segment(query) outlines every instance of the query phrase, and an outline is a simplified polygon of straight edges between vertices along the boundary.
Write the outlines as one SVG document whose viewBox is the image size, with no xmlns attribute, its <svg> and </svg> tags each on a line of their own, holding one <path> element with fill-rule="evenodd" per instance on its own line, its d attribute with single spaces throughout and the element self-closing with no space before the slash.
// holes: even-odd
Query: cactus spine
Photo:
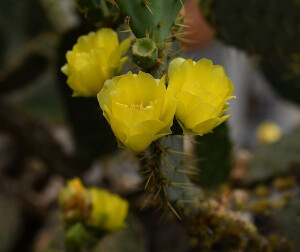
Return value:
<svg viewBox="0 0 300 252">
<path fill-rule="evenodd" d="M 197 194 L 189 179 L 188 174 L 193 173 L 185 167 L 183 148 L 183 138 L 178 136 L 168 136 L 159 141 L 159 140 L 152 143 L 147 158 L 146 172 L 148 173 L 148 177 L 146 185 L 153 193 L 155 199 L 159 196 L 161 203 L 171 209 L 176 216 L 181 220 L 181 216 L 187 214 L 195 212 L 198 208 L 199 199 Z"/>
</svg>

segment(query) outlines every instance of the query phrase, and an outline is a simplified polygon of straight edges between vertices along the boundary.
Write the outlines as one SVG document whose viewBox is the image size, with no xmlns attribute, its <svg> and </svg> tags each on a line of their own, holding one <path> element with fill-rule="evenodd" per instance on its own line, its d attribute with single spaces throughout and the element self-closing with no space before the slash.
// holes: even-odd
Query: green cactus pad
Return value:
<svg viewBox="0 0 300 252">
<path fill-rule="evenodd" d="M 206 134 L 202 136 L 197 136 L 196 139 L 194 155 L 198 161 L 197 164 L 197 168 L 199 169 L 200 185 L 207 188 L 215 187 L 219 185 L 228 181 L 230 174 L 232 166 L 232 148 L 229 136 L 228 125 L 224 123 L 214 129 L 212 134 Z"/>
<path fill-rule="evenodd" d="M 216 31 L 217 37 L 226 43 L 233 45 L 250 53 L 256 53 L 264 55 L 283 55 L 287 53 L 300 52 L 300 6 L 299 1 L 291 0 L 282 1 L 284 0 L 261 1 L 255 0 L 251 1 L 229 0 L 200 0 L 201 9 L 203 14 Z"/>
<path fill-rule="evenodd" d="M 142 38 L 147 37 L 154 38 L 158 46 L 158 49 L 161 50 L 164 46 L 164 42 L 170 32 L 170 30 L 185 0 L 121 0 L 115 0 L 118 6 L 123 17 L 129 17 L 129 24 L 132 31 L 137 38 Z"/>
<path fill-rule="evenodd" d="M 283 58 L 279 57 L 264 57 L 261 62 L 261 67 L 266 77 L 270 80 L 270 84 L 278 94 L 287 99 L 300 105 L 300 54 L 294 54 L 289 56 L 288 55 Z"/>
<path fill-rule="evenodd" d="M 117 15 L 117 8 L 111 3 L 110 3 L 106 0 L 74 0 L 77 6 L 79 12 L 83 14 L 84 16 L 92 21 L 96 22 L 109 17 L 109 16 L 113 16 L 115 18 Z"/>
<path fill-rule="evenodd" d="M 299 91 L 300 93 L 300 62 L 299 58 L 300 46 L 300 5 L 298 0 L 286 0 L 260 1 L 256 0 L 250 1 L 228 0 L 199 0 L 202 12 L 206 18 L 215 30 L 218 38 L 228 44 L 235 46 L 244 50 L 251 54 L 255 54 L 261 56 L 261 67 L 273 87 L 281 96 L 299 104 L 300 100 Z"/>
<path fill-rule="evenodd" d="M 136 64 L 145 69 L 151 68 L 156 63 L 157 59 L 158 51 L 156 43 L 151 39 L 147 38 L 143 38 L 141 39 L 137 39 L 137 41 L 133 44 L 132 49 L 132 59 Z"/>
<path fill-rule="evenodd" d="M 199 206 L 199 191 L 196 190 L 189 178 L 191 171 L 185 167 L 185 157 L 183 151 L 183 138 L 178 136 L 168 136 L 152 143 L 150 147 L 150 151 L 146 167 L 150 175 L 147 179 L 147 184 L 151 184 L 154 186 L 150 190 L 155 195 L 160 195 L 162 203 L 172 210 L 179 219 L 181 216 L 196 212 Z"/>
</svg>

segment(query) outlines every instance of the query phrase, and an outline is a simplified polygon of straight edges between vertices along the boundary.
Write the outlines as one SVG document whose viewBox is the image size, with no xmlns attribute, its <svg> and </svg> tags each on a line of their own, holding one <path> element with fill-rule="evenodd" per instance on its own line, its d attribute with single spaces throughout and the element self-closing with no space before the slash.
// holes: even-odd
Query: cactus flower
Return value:
<svg viewBox="0 0 300 252">
<path fill-rule="evenodd" d="M 73 222 L 77 220 L 85 219 L 88 215 L 91 207 L 90 200 L 87 190 L 83 185 L 80 179 L 79 178 L 75 178 L 67 182 L 67 186 L 64 187 L 60 193 L 59 198 L 59 204 L 62 211 L 63 217 L 65 221 L 69 222 Z"/>
<path fill-rule="evenodd" d="M 227 76 L 223 67 L 218 65 L 213 65 L 212 61 L 206 59 L 202 59 L 197 62 L 190 60 L 186 60 L 182 58 L 176 58 L 170 62 L 168 71 L 169 79 L 168 92 L 173 93 L 177 99 L 176 117 L 185 134 L 201 135 L 209 132 L 230 117 L 232 115 L 223 115 L 230 107 L 226 101 L 232 98 L 233 88 L 233 84 Z"/>
<path fill-rule="evenodd" d="M 98 92 L 102 89 L 104 82 L 120 73 L 124 64 L 129 57 L 122 57 L 127 51 L 131 42 L 131 38 L 125 39 L 120 45 L 119 43 L 117 33 L 113 30 L 109 28 L 103 28 L 95 32 L 91 32 L 88 34 L 79 37 L 77 42 L 73 47 L 72 51 L 68 51 L 66 54 L 67 62 L 61 69 L 64 74 L 68 76 L 67 83 L 73 91 L 73 96 L 82 96 L 86 97 L 91 96 L 96 96 Z"/>
<path fill-rule="evenodd" d="M 97 228 L 108 231 L 115 231 L 125 226 L 125 219 L 128 213 L 128 202 L 117 195 L 113 194 L 106 190 L 102 189 L 94 188 L 89 189 L 89 194 L 91 195 L 92 205 L 92 209 L 90 217 L 87 221 L 87 225 Z"/>
<path fill-rule="evenodd" d="M 142 151 L 149 146 L 151 142 L 163 136 L 171 133 L 170 127 L 171 127 L 176 108 L 176 101 L 174 97 L 171 93 L 167 93 L 165 85 L 165 80 L 164 76 L 161 80 L 156 80 L 152 75 L 142 72 L 135 74 L 129 73 L 106 81 L 103 88 L 99 93 L 97 97 L 101 108 L 105 117 L 111 126 L 112 129 L 119 142 L 120 147 L 125 146 L 137 152 Z"/>
</svg>

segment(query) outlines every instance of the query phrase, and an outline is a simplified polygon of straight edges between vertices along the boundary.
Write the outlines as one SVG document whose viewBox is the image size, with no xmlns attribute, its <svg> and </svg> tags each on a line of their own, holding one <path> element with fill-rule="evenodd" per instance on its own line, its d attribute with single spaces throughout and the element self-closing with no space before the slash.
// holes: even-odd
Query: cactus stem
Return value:
<svg viewBox="0 0 300 252">
<path fill-rule="evenodd" d="M 162 140 L 153 142 L 150 147 L 150 151 L 147 156 L 146 161 L 147 166 L 145 168 L 146 183 L 145 187 L 152 195 L 153 193 L 154 200 L 159 200 L 162 206 L 164 206 L 171 210 L 180 220 L 181 218 L 177 212 L 185 214 L 191 211 L 194 212 L 197 208 L 197 204 L 198 200 L 191 182 L 188 178 L 187 174 L 192 174 L 194 171 L 188 171 L 184 166 L 183 143 L 183 139 L 175 136 L 170 136 Z M 185 205 L 185 201 L 179 201 L 181 200 L 185 200 L 190 203 Z M 169 148 L 174 148 L 174 152 L 169 150 Z"/>
</svg>

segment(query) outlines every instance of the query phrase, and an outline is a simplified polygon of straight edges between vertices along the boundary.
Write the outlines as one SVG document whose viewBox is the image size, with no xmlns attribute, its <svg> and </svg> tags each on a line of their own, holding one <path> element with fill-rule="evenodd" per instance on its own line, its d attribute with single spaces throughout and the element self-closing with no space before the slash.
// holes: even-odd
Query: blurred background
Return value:
<svg viewBox="0 0 300 252">
<path fill-rule="evenodd" d="M 137 211 L 140 198 L 142 178 L 137 173 L 139 165 L 135 156 L 127 150 L 118 150 L 116 141 L 108 125 L 102 116 L 96 100 L 83 98 L 71 98 L 71 91 L 66 84 L 66 78 L 59 69 L 65 62 L 65 52 L 71 49 L 79 36 L 95 29 L 94 23 L 88 21 L 78 13 L 72 0 L 1 0 L 0 5 L 0 197 L 0 252 L 25 251 L 63 251 L 63 227 L 57 207 L 57 197 L 66 179 L 80 176 L 86 184 L 105 187 L 127 198 L 132 204 L 132 212 L 127 230 L 105 239 L 98 247 L 103 251 L 188 251 L 182 229 L 175 223 L 165 220 L 156 225 L 150 224 L 157 215 L 147 208 L 142 214 Z M 207 58 L 218 64 L 223 65 L 235 88 L 234 94 L 237 98 L 231 101 L 232 115 L 227 124 L 216 129 L 216 137 L 208 136 L 200 140 L 211 142 L 210 150 L 221 145 L 219 153 L 207 153 L 204 147 L 199 149 L 198 155 L 215 161 L 201 164 L 200 186 L 218 191 L 218 196 L 229 190 L 233 196 L 237 189 L 258 198 L 251 206 L 254 222 L 267 233 L 274 229 L 284 233 L 293 240 L 300 230 L 300 204 L 299 199 L 300 155 L 300 2 L 295 0 L 241 1 L 187 0 L 183 12 L 186 26 L 182 40 L 182 57 L 197 59 Z M 278 210 L 263 203 L 280 199 L 289 192 L 292 199 Z M 269 190 L 268 197 L 259 197 L 260 188 Z M 116 247 L 115 240 L 122 240 L 123 249 Z M 157 229 L 164 232 L 163 238 L 155 234 Z M 300 247 L 298 238 L 296 249 Z"/>
</svg>

